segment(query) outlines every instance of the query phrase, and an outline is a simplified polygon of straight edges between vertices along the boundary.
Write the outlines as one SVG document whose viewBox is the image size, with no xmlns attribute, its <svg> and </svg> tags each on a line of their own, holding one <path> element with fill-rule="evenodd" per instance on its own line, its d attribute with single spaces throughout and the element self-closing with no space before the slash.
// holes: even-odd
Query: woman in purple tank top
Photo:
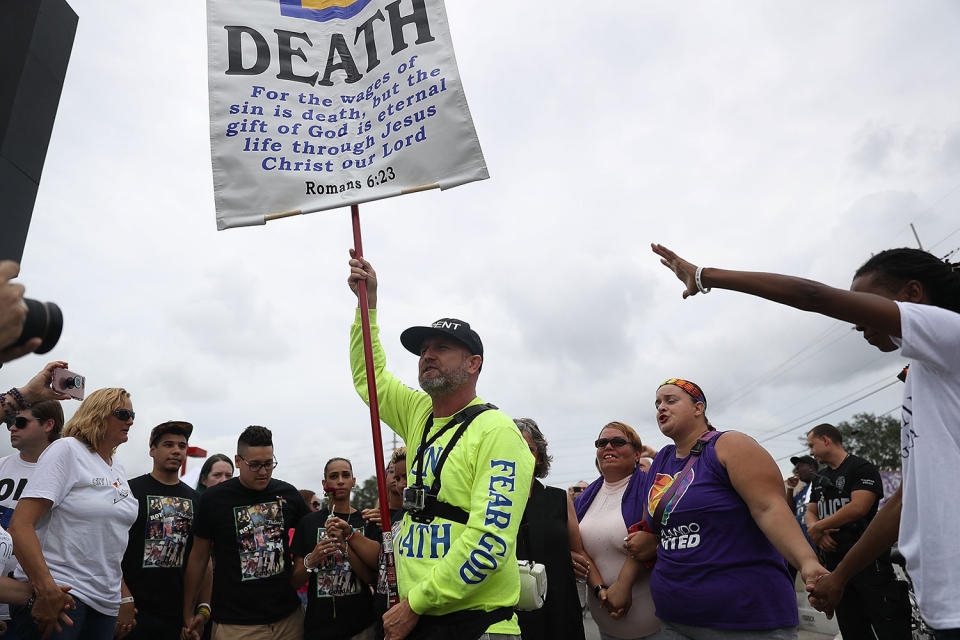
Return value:
<svg viewBox="0 0 960 640">
<path fill-rule="evenodd" d="M 796 638 L 798 621 L 797 599 L 783 558 L 798 567 L 808 584 L 826 574 L 785 502 L 780 471 L 769 453 L 750 437 L 736 431 L 718 432 L 706 420 L 706 397 L 697 385 L 682 379 L 670 379 L 658 388 L 656 398 L 659 429 L 675 443 L 661 450 L 648 473 L 643 494 L 645 526 L 659 532 L 659 539 L 648 532 L 631 533 L 625 546 L 634 558 L 645 560 L 656 558 L 650 584 L 658 618 L 664 623 L 661 632 L 654 638 L 672 639 Z"/>
</svg>

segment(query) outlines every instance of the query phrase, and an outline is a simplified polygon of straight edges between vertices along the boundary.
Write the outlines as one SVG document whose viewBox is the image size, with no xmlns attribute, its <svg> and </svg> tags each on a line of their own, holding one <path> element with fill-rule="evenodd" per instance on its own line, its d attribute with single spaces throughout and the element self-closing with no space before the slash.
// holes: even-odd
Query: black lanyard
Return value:
<svg viewBox="0 0 960 640">
<path fill-rule="evenodd" d="M 415 487 L 424 487 L 424 477 L 423 466 L 425 451 L 444 434 L 459 423 L 463 421 L 463 416 L 459 413 L 454 416 L 450 421 L 435 434 L 427 440 L 427 433 L 432 429 L 434 417 L 432 413 L 427 420 L 422 434 L 420 446 L 414 457 L 414 463 Z M 436 469 L 436 475 L 439 475 L 439 469 Z"/>
<path fill-rule="evenodd" d="M 424 479 L 423 464 L 426 450 L 446 432 L 459 425 L 459 427 L 448 443 L 438 460 L 434 469 L 434 481 L 431 487 L 431 492 L 434 496 L 438 495 L 441 485 L 440 477 L 442 469 L 451 450 L 458 441 L 472 421 L 480 414 L 490 409 L 497 409 L 496 405 L 486 404 L 469 405 L 453 416 L 448 424 L 443 427 L 434 435 L 427 440 L 427 435 L 433 425 L 433 413 L 428 417 L 421 438 L 420 448 L 416 453 L 414 459 L 415 488 L 425 488 L 423 483 Z"/>
</svg>

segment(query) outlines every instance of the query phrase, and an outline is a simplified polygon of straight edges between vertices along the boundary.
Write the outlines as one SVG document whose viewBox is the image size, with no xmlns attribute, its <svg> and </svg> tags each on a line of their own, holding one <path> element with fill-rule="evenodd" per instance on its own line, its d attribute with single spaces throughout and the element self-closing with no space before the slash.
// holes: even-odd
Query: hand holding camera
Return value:
<svg viewBox="0 0 960 640">
<path fill-rule="evenodd" d="M 22 284 L 9 282 L 19 274 L 19 265 L 11 261 L 0 261 L 0 363 L 9 361 L 31 352 L 47 353 L 56 345 L 62 330 L 62 313 L 57 305 L 24 298 L 24 288 Z"/>
<path fill-rule="evenodd" d="M 6 348 L 14 343 L 19 338 L 23 328 L 23 323 L 27 313 L 27 307 L 23 300 L 24 288 L 22 284 L 9 282 L 19 274 L 19 265 L 11 261 L 1 261 L 0 266 L 0 347 L 5 348 L 0 354 L 0 360 L 6 362 L 31 351 L 39 346 L 40 342 L 35 339 L 14 349 Z"/>
</svg>

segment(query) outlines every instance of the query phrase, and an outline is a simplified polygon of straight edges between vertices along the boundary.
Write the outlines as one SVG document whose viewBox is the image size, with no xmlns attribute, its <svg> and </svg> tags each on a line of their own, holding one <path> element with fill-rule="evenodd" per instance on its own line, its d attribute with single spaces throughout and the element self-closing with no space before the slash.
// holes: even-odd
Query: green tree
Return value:
<svg viewBox="0 0 960 640">
<path fill-rule="evenodd" d="M 844 421 L 835 425 L 843 437 L 843 446 L 846 451 L 864 458 L 875 464 L 880 470 L 900 470 L 901 464 L 900 419 L 887 415 L 880 416 L 869 413 L 857 413 L 848 421 Z"/>
<path fill-rule="evenodd" d="M 362 484 L 354 489 L 351 502 L 354 507 L 361 510 L 374 507 L 378 499 L 377 477 L 374 475 L 363 481 Z"/>
</svg>

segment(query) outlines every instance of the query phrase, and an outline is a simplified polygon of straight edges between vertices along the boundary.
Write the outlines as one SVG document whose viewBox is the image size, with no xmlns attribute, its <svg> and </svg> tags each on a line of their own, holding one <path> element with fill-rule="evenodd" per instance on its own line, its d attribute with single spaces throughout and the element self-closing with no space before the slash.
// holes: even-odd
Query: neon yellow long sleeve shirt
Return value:
<svg viewBox="0 0 960 640">
<path fill-rule="evenodd" d="M 442 469 L 442 484 L 438 499 L 468 511 L 469 521 L 464 525 L 437 517 L 431 524 L 414 523 L 406 514 L 394 544 L 400 598 L 407 598 L 414 613 L 438 615 L 469 609 L 490 611 L 500 607 L 513 607 L 519 598 L 519 579 L 516 558 L 516 537 L 532 481 L 534 459 L 513 421 L 500 410 L 488 410 L 477 416 L 453 448 Z M 426 422 L 433 409 L 429 395 L 406 386 L 385 369 L 385 356 L 380 343 L 375 310 L 370 310 L 375 375 L 380 416 L 405 442 L 411 452 L 419 446 Z M 363 400 L 369 404 L 359 310 L 351 328 L 350 359 L 355 387 Z M 424 485 L 432 486 L 436 463 L 455 430 L 451 428 L 428 447 L 424 455 Z M 489 633 L 520 634 L 515 616 L 488 629 Z M 430 435 L 442 429 L 453 416 L 435 417 Z M 408 452 L 408 475 L 413 473 L 413 454 Z M 484 402 L 477 397 L 469 405 Z"/>
</svg>

